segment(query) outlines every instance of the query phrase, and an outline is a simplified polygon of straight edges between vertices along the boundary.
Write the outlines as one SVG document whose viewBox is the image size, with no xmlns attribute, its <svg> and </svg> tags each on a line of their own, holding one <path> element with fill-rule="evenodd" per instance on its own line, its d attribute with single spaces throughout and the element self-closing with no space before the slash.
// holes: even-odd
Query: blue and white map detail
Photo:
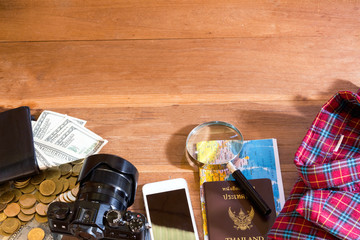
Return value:
<svg viewBox="0 0 360 240">
<path fill-rule="evenodd" d="M 238 159 L 232 160 L 237 169 L 241 170 L 241 171 L 247 179 L 252 179 L 267 178 L 271 179 L 274 194 L 275 206 L 277 213 L 279 213 L 283 206 L 285 201 L 284 194 L 283 186 L 278 155 L 276 139 L 264 139 L 260 140 L 256 140 L 246 141 L 244 143 Z M 230 174 L 226 180 L 234 180 Z"/>
</svg>

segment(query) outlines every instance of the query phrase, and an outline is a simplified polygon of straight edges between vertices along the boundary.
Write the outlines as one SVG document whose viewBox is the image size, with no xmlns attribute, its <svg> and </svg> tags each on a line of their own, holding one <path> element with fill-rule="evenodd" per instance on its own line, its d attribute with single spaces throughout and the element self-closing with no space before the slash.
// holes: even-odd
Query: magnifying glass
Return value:
<svg viewBox="0 0 360 240">
<path fill-rule="evenodd" d="M 186 157 L 192 162 L 205 169 L 223 169 L 227 167 L 236 181 L 238 185 L 248 197 L 261 214 L 266 215 L 270 214 L 271 210 L 263 199 L 240 171 L 235 166 L 232 161 L 239 156 L 241 150 L 243 145 L 243 137 L 240 131 L 234 125 L 220 121 L 213 121 L 201 124 L 194 128 L 189 134 L 186 141 Z"/>
</svg>

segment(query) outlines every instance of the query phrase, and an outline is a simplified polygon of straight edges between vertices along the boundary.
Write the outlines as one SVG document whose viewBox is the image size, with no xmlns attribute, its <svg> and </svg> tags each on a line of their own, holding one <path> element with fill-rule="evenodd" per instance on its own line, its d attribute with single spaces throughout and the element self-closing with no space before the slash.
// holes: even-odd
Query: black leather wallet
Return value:
<svg viewBox="0 0 360 240">
<path fill-rule="evenodd" d="M 30 176 L 39 173 L 39 169 L 36 160 L 32 130 L 30 109 L 26 106 L 13 109 L 0 113 L 0 183 L 6 182 L 8 181 Z"/>
</svg>

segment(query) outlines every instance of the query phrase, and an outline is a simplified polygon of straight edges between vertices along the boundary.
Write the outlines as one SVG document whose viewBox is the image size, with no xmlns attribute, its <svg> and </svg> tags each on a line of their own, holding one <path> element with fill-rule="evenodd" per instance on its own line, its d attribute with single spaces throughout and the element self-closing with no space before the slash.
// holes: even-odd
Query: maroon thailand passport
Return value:
<svg viewBox="0 0 360 240">
<path fill-rule="evenodd" d="M 276 214 L 271 179 L 263 179 L 254 179 L 249 181 L 272 210 L 271 214 L 265 217 L 252 205 L 250 201 L 234 181 L 225 181 L 205 182 L 203 186 L 204 188 L 205 205 L 209 240 L 239 240 L 258 239 L 260 240 L 267 239 L 267 233 L 272 226 L 275 220 Z"/>
</svg>

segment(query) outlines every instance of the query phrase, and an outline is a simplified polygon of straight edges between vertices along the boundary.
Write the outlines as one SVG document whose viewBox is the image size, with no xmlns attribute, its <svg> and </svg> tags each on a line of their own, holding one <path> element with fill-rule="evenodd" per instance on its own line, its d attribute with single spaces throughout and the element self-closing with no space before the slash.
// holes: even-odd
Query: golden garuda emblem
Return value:
<svg viewBox="0 0 360 240">
<path fill-rule="evenodd" d="M 230 206 L 228 212 L 230 218 L 232 219 L 235 225 L 234 226 L 235 229 L 240 230 L 238 229 L 244 230 L 249 229 L 252 227 L 251 223 L 255 213 L 253 208 L 252 206 L 250 211 L 249 212 L 248 210 L 246 215 L 240 207 L 240 211 L 238 215 L 234 212 L 233 213 Z"/>
</svg>

